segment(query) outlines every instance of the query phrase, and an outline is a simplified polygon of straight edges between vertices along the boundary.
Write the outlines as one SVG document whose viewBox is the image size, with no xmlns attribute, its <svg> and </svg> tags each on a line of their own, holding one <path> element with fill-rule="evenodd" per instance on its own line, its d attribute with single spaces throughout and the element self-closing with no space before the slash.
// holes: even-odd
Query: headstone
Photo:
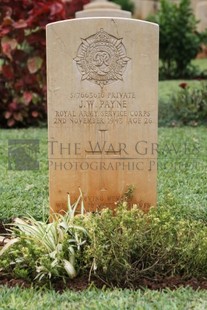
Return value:
<svg viewBox="0 0 207 310">
<path fill-rule="evenodd" d="M 153 0 L 138 0 L 136 1 L 135 2 L 135 10 L 134 15 L 139 18 L 144 20 L 148 18 L 150 15 L 154 15 L 157 11 L 159 4 L 157 1 Z"/>
<path fill-rule="evenodd" d="M 196 19 L 199 21 L 197 26 L 197 30 L 200 32 L 206 31 L 207 29 L 207 1 L 202 1 L 198 3 L 196 7 Z"/>
<path fill-rule="evenodd" d="M 191 7 L 193 11 L 194 14 L 196 14 L 196 8 L 197 4 L 202 0 L 191 0 Z"/>
<path fill-rule="evenodd" d="M 135 187 L 133 201 L 138 203 L 145 210 L 156 203 L 157 155 L 157 115 L 158 61 L 158 26 L 152 23 L 130 19 L 129 12 L 125 12 L 116 7 L 108 9 L 106 2 L 101 1 L 101 7 L 96 3 L 87 6 L 85 10 L 76 15 L 80 18 L 52 23 L 47 26 L 48 128 L 50 190 L 50 202 L 51 212 L 61 212 L 67 209 L 67 193 L 70 193 L 71 200 L 75 201 L 79 195 L 79 187 L 83 193 L 85 208 L 89 211 L 98 210 L 103 207 L 114 208 L 115 204 L 130 185 Z"/>
</svg>

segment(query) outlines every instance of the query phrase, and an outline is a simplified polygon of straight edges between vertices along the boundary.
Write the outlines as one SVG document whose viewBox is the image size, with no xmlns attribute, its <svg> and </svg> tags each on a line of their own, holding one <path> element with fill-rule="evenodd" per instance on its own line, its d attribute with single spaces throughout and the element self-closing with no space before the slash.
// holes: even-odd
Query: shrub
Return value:
<svg viewBox="0 0 207 310">
<path fill-rule="evenodd" d="M 171 125 L 175 126 L 178 125 L 187 125 L 196 126 L 200 124 L 207 124 L 207 82 L 201 82 L 201 86 L 196 88 L 192 88 L 186 83 L 179 83 L 180 89 L 177 93 L 172 95 L 169 99 L 169 110 L 171 110 Z"/>
<path fill-rule="evenodd" d="M 34 1 L 26 0 L 2 0 L 0 3 L 0 38 L 1 42 L 0 59 L 0 91 L 1 95 L 0 104 L 0 123 L 2 127 L 16 127 L 34 125 L 46 120 L 46 61 L 45 48 L 46 50 L 45 28 L 46 24 L 74 16 L 75 11 L 82 8 L 83 4 L 88 2 L 88 0 L 73 0 L 70 2 L 64 2 L 61 0 L 38 0 Z"/>
<path fill-rule="evenodd" d="M 82 255 L 82 263 L 83 269 L 88 270 L 109 285 L 123 286 L 132 287 L 140 277 L 150 277 L 179 275 L 188 277 L 197 276 L 206 276 L 207 258 L 207 228 L 206 223 L 176 216 L 176 211 L 170 208 L 151 208 L 149 213 L 145 214 L 135 205 L 130 209 L 128 209 L 127 203 L 123 202 L 118 207 L 114 217 L 111 210 L 105 209 L 100 214 L 90 215 L 82 224 L 88 232 L 91 240 L 85 247 Z"/>
<path fill-rule="evenodd" d="M 200 49 L 201 44 L 204 36 L 196 31 L 196 25 L 197 23 L 190 5 L 190 0 L 181 0 L 178 5 L 167 0 L 161 0 L 161 6 L 159 12 L 151 20 L 159 24 L 160 28 L 160 58 L 161 62 L 160 73 L 160 78 L 182 78 L 191 77 L 194 73 L 194 69 L 190 66 L 191 60 L 195 58 Z"/>
</svg>

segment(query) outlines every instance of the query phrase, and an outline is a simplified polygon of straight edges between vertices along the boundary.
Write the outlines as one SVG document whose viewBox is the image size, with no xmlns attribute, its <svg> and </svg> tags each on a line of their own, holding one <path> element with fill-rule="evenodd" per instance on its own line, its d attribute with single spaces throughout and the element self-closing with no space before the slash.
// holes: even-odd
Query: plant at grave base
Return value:
<svg viewBox="0 0 207 310">
<path fill-rule="evenodd" d="M 88 271 L 90 268 L 89 279 L 93 274 L 105 283 L 112 286 L 131 287 L 142 277 L 158 277 L 176 275 L 189 277 L 200 276 L 207 276 L 207 223 L 177 217 L 172 209 L 163 207 L 153 208 L 147 213 L 142 212 L 135 204 L 130 210 L 125 201 L 117 207 L 115 214 L 109 209 L 104 209 L 98 214 L 89 214 L 87 220 L 82 217 L 82 224 L 88 232 L 90 236 L 90 243 L 86 244 L 82 256 L 82 270 Z"/>
<path fill-rule="evenodd" d="M 75 10 L 81 10 L 83 6 L 89 0 L 74 0 L 70 1 L 54 0 L 37 0 L 33 1 L 29 0 L 1 0 L 0 3 L 0 89 L 1 96 L 0 105 L 0 123 L 2 127 L 19 127 L 37 125 L 46 120 L 46 45 L 45 30 L 46 24 L 65 19 L 74 17 Z"/>
<path fill-rule="evenodd" d="M 12 238 L 0 251 L 0 271 L 13 276 L 31 279 L 47 280 L 51 282 L 58 278 L 65 279 L 74 277 L 79 273 L 89 273 L 89 280 L 93 274 L 106 284 L 120 286 L 133 287 L 141 277 L 159 277 L 175 275 L 190 277 L 207 277 L 207 222 L 205 218 L 196 220 L 190 217 L 186 218 L 186 214 L 181 215 L 177 208 L 165 207 L 151 208 L 148 213 L 144 213 L 136 204 L 129 208 L 127 201 L 120 202 L 115 210 L 104 209 L 96 213 L 84 213 L 84 207 L 82 203 L 82 216 L 74 216 L 78 203 L 72 204 L 69 198 L 69 213 L 64 215 L 57 215 L 56 220 L 51 223 L 38 222 L 32 218 L 26 219 L 17 219 L 12 228 Z M 82 201 L 82 194 L 80 194 L 79 205 Z"/>
<path fill-rule="evenodd" d="M 116 204 L 115 205 L 119 206 L 120 205 L 124 204 L 122 203 L 126 204 L 132 199 L 135 188 L 135 186 L 133 185 L 129 185 L 126 190 L 122 195 L 118 201 L 114 203 Z"/>
<path fill-rule="evenodd" d="M 85 212 L 83 199 L 83 195 L 81 191 L 81 189 L 79 189 L 80 194 L 77 200 L 74 204 L 71 204 L 71 200 L 69 192 L 68 195 L 68 206 L 67 215 L 70 219 L 74 219 L 75 214 L 77 211 L 77 209 L 80 203 L 80 210 L 79 214 L 83 216 Z"/>
<path fill-rule="evenodd" d="M 201 82 L 200 87 L 195 88 L 191 88 L 187 83 L 179 83 L 180 89 L 177 94 L 173 94 L 169 100 L 169 107 L 172 112 L 173 118 L 174 116 L 173 123 L 178 124 L 196 126 L 200 124 L 207 124 L 207 82 Z"/>
<path fill-rule="evenodd" d="M 26 277 L 30 279 L 50 281 L 54 280 L 56 278 L 68 278 L 73 279 L 78 274 L 79 268 L 76 257 L 82 250 L 88 239 L 87 231 L 79 225 L 75 225 L 73 216 L 69 213 L 64 215 L 58 215 L 54 221 L 50 223 L 38 221 L 31 217 L 23 219 L 16 218 L 11 228 L 12 236 L 11 240 L 0 250 L 0 269 L 5 273 L 12 274 L 17 277 Z M 81 194 L 78 200 L 79 201 L 83 200 Z"/>
</svg>

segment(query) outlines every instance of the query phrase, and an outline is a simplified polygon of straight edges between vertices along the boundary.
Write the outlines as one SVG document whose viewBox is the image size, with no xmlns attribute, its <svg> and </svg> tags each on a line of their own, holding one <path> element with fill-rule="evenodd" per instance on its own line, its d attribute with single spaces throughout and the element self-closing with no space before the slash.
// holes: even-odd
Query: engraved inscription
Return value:
<svg viewBox="0 0 207 310">
<path fill-rule="evenodd" d="M 77 106 L 77 109 L 55 110 L 54 113 L 54 119 L 53 124 L 57 126 L 57 127 L 73 125 L 87 125 L 92 126 L 97 124 L 100 125 L 123 125 L 132 126 L 143 125 L 147 125 L 151 126 L 153 123 L 153 114 L 151 111 L 142 109 L 137 96 L 135 92 L 132 91 L 124 92 L 71 92 L 68 96 L 68 101 L 67 105 Z"/>
<path fill-rule="evenodd" d="M 100 108 L 96 110 L 85 110 L 83 109 L 79 111 L 71 110 L 56 110 L 54 114 L 53 124 L 57 126 L 66 126 L 71 124 L 79 126 L 80 125 L 90 125 L 90 126 L 98 124 L 105 125 L 126 125 L 130 126 L 143 125 L 152 126 L 153 122 L 152 116 L 150 111 L 142 110 L 134 110 L 130 111 L 122 110 L 109 110 Z"/>
<path fill-rule="evenodd" d="M 74 59 L 80 72 L 82 76 L 82 80 L 86 80 L 93 83 L 98 84 L 102 89 L 104 85 L 112 83 L 118 80 L 123 80 L 123 74 L 126 68 L 127 64 L 130 59 L 126 54 L 126 48 L 122 42 L 122 38 L 117 38 L 109 34 L 102 29 L 100 31 L 92 35 L 87 38 L 83 39 L 78 49 L 76 58 Z"/>
</svg>

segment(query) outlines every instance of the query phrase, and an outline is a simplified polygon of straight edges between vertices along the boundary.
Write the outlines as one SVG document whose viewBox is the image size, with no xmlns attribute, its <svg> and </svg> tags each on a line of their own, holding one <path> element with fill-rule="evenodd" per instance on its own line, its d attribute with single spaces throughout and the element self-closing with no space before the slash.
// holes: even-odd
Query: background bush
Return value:
<svg viewBox="0 0 207 310">
<path fill-rule="evenodd" d="M 130 0 L 108 0 L 120 5 L 123 11 L 124 10 L 129 11 L 133 13 L 134 11 L 135 6 L 133 2 Z"/>
<path fill-rule="evenodd" d="M 195 58 L 199 51 L 205 36 L 204 34 L 199 34 L 196 30 L 197 23 L 190 5 L 190 0 L 181 0 L 179 4 L 176 4 L 167 0 L 161 0 L 161 6 L 159 11 L 151 20 L 159 24 L 160 28 L 160 61 L 161 59 L 160 76 L 162 79 L 191 77 L 195 74 L 197 74 L 191 66 L 190 68 L 191 61 Z"/>
<path fill-rule="evenodd" d="M 190 126 L 207 125 L 207 84 L 205 81 L 201 81 L 199 85 L 197 82 L 194 86 L 187 82 L 183 82 L 179 84 L 179 89 L 163 100 L 162 98 L 159 103 L 159 125 L 164 126 L 179 126 L 186 125 Z"/>
<path fill-rule="evenodd" d="M 2 0 L 0 3 L 0 44 L 1 48 L 0 53 L 0 91 L 1 95 L 0 102 L 0 121 L 1 127 L 18 127 L 34 125 L 46 120 L 46 48 L 45 27 L 47 23 L 73 17 L 75 12 L 82 9 L 83 4 L 87 3 L 89 0 L 73 0 L 70 2 L 62 2 L 62 0 L 38 0 L 34 1 L 26 0 Z"/>
</svg>

